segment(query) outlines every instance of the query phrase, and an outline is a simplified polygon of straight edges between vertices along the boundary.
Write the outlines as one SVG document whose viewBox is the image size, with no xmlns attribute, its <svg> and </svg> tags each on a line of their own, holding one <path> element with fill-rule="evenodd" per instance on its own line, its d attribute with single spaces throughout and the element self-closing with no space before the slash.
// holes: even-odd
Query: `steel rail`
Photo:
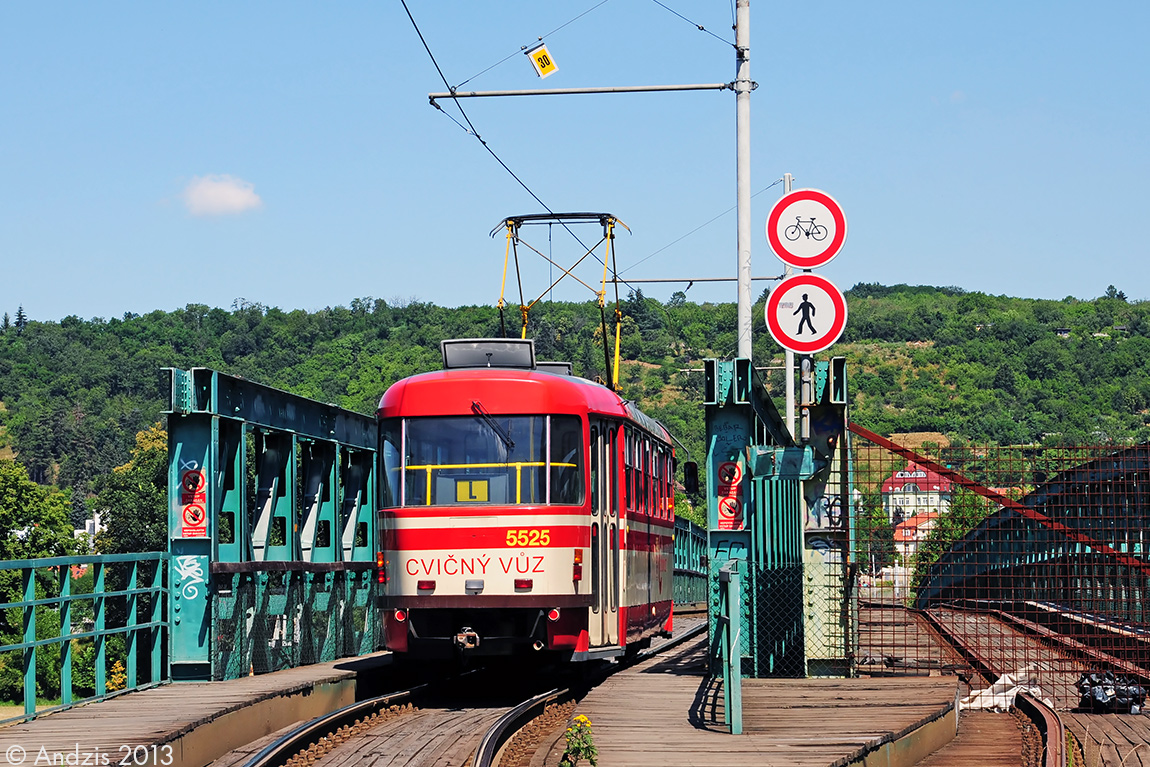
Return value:
<svg viewBox="0 0 1150 767">
<path fill-rule="evenodd" d="M 1030 695 L 1025 693 L 1019 693 L 1016 697 L 1016 706 L 1031 720 L 1042 735 L 1044 746 L 1043 767 L 1066 767 L 1066 755 L 1065 750 L 1066 738 L 1064 726 L 1056 711 Z"/>
<path fill-rule="evenodd" d="M 1016 697 L 1016 706 L 1031 720 L 1042 735 L 1044 756 L 1042 767 L 1065 767 L 1067 762 L 1065 750 L 1066 738 L 1064 726 L 1056 711 L 1036 698 L 1025 693 L 1019 693 Z M 967 659 L 975 670 L 989 681 L 997 678 L 1001 672 L 994 668 L 938 621 L 928 611 L 905 607 L 904 610 L 921 615 L 935 631 L 961 655 Z M 960 608 L 952 605 L 950 609 L 955 609 L 961 612 L 983 612 L 988 613 L 1001 612 L 994 610 L 975 610 Z"/>
<path fill-rule="evenodd" d="M 549 703 L 572 694 L 570 688 L 557 688 L 531 698 L 508 711 L 493 724 L 484 735 L 477 749 L 473 767 L 493 767 L 500 750 L 524 725 L 538 716 Z M 619 664 L 595 683 L 601 683 L 605 678 L 657 655 L 707 630 L 707 622 L 703 621 L 698 625 L 691 628 L 654 648 L 648 649 L 636 654 L 633 659 Z"/>
<path fill-rule="evenodd" d="M 407 699 L 429 685 L 425 683 L 408 689 L 387 694 L 352 704 L 329 714 L 314 718 L 298 726 L 271 743 L 250 759 L 244 763 L 244 767 L 280 767 L 294 754 L 304 749 L 348 723 L 354 722 L 357 717 L 370 716 L 396 701 Z"/>
<path fill-rule="evenodd" d="M 973 604 L 939 603 L 929 609 L 947 609 L 969 614 L 982 614 L 994 616 L 1024 634 L 1054 643 L 1067 653 L 1080 659 L 1108 665 L 1117 671 L 1138 677 L 1145 683 L 1150 683 L 1150 675 L 1145 668 L 1090 645 L 1073 637 L 1056 631 L 993 606 L 999 603 L 988 600 L 959 600 Z M 1101 628 L 1097 624 L 1093 624 L 1093 628 Z M 1090 639 L 1084 635 L 1082 639 Z M 995 673 L 1002 673 L 996 669 Z M 986 605 L 981 607 L 980 602 Z"/>
</svg>

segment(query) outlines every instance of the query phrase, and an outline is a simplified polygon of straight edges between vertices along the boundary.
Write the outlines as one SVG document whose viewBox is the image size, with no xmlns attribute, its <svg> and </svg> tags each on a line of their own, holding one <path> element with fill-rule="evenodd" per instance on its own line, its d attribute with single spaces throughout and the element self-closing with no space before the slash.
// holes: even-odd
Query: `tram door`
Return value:
<svg viewBox="0 0 1150 767">
<path fill-rule="evenodd" d="M 618 586 L 617 525 L 618 515 L 612 494 L 617 486 L 615 432 L 606 421 L 591 422 L 591 450 L 592 520 L 590 544 L 592 605 L 589 627 L 590 643 L 592 647 L 618 643 L 618 600 L 616 595 Z"/>
</svg>

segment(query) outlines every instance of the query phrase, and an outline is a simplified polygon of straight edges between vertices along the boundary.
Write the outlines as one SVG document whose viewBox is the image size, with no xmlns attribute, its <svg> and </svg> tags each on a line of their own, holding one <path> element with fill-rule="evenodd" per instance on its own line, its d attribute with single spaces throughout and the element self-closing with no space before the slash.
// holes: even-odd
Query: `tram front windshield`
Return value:
<svg viewBox="0 0 1150 767">
<path fill-rule="evenodd" d="M 509 416 L 484 413 L 466 416 L 389 419 L 383 422 L 382 449 L 386 473 L 385 506 L 560 504 L 581 504 L 583 500 L 583 438 L 581 420 L 576 416 Z"/>
</svg>

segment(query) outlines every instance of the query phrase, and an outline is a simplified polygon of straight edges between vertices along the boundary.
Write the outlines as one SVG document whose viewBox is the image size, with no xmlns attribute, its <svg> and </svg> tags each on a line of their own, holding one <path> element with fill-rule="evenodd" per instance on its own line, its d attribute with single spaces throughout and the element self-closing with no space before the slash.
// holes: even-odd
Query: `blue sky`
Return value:
<svg viewBox="0 0 1150 767">
<path fill-rule="evenodd" d="M 427 92 L 445 89 L 399 2 L 388 3 L 2 3 L 0 20 L 0 312 L 23 306 L 32 319 L 110 317 L 199 303 L 227 308 L 238 298 L 287 309 L 347 305 L 354 297 L 417 298 L 445 305 L 494 303 L 498 296 L 504 244 L 487 233 L 506 216 L 541 209 L 474 139 L 427 103 Z M 799 187 L 823 188 L 842 204 L 849 222 L 849 237 L 839 257 L 820 271 L 845 289 L 858 282 L 934 284 L 1033 298 L 1095 297 L 1113 283 L 1133 299 L 1150 299 L 1145 232 L 1150 48 L 1143 39 L 1150 12 L 1143 3 L 765 3 L 752 1 L 752 188 L 758 192 L 789 171 Z M 611 211 L 632 228 L 617 241 L 621 269 L 659 251 L 624 277 L 734 276 L 735 213 L 663 248 L 735 204 L 734 97 L 730 92 L 467 100 L 463 107 L 489 146 L 554 210 Z M 734 79 L 733 49 L 648 0 L 611 0 L 546 38 L 560 72 L 541 82 L 521 54 L 470 81 L 464 88 L 489 89 L 723 82 Z M 408 2 L 448 81 L 458 84 L 599 2 Z M 753 273 L 773 276 L 782 270 L 762 234 L 779 186 L 754 198 Z M 732 3 L 663 1 L 722 38 L 732 39 Z M 687 295 L 694 300 L 734 300 L 734 285 L 695 285 Z M 561 260 L 578 255 L 565 233 L 535 243 Z M 555 291 L 557 299 L 591 297 L 577 286 Z M 644 292 L 665 300 L 677 286 L 644 286 Z"/>
</svg>

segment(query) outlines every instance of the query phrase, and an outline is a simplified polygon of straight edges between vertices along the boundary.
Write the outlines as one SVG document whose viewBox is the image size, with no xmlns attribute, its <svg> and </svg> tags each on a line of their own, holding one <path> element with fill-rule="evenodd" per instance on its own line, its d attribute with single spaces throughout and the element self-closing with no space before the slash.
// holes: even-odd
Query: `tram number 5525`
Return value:
<svg viewBox="0 0 1150 767">
<path fill-rule="evenodd" d="M 540 529 L 509 529 L 506 535 L 506 546 L 532 547 L 537 546 L 548 546 L 550 543 L 549 529 L 538 530 Z"/>
</svg>

